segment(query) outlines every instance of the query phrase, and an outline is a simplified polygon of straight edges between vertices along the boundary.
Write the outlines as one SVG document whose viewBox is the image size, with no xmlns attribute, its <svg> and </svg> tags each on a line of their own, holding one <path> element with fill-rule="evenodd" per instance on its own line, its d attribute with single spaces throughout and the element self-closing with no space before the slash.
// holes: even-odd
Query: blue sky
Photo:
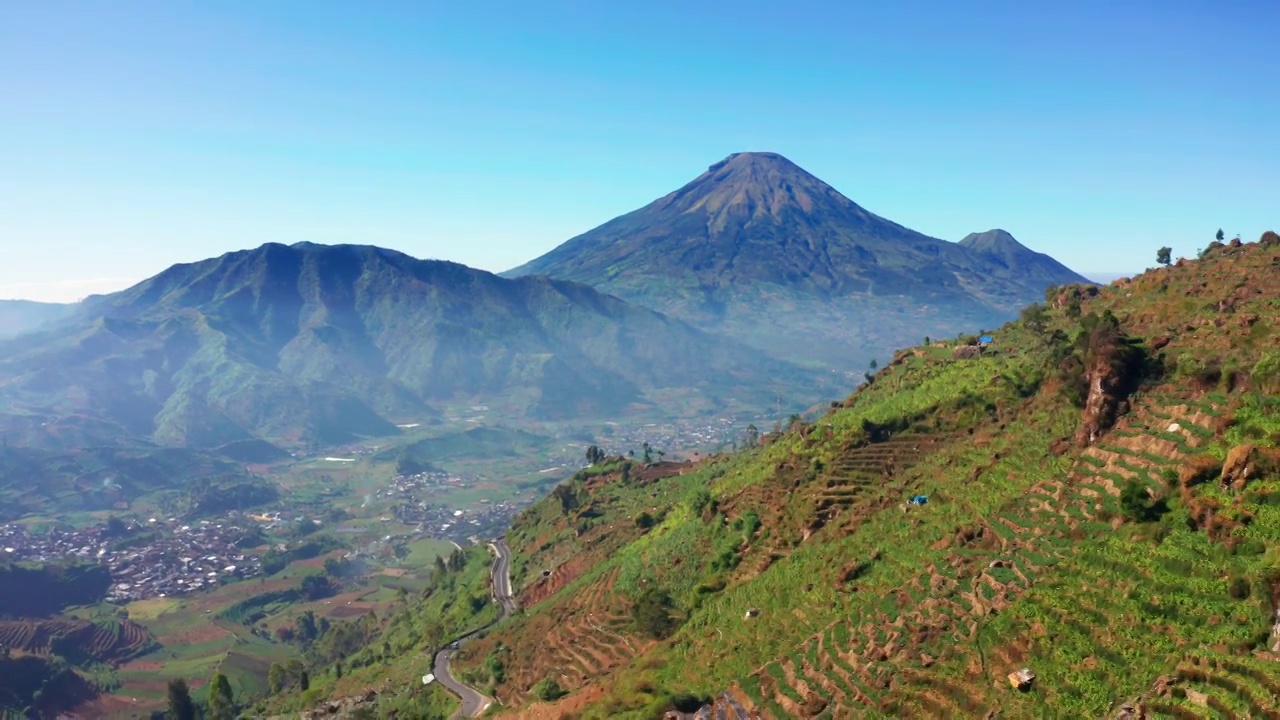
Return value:
<svg viewBox="0 0 1280 720">
<path fill-rule="evenodd" d="M 271 241 L 371 243 L 497 271 L 513 267 L 592 227 L 675 189 L 732 151 L 779 151 L 873 212 L 945 240 L 998 226 L 1083 272 L 1132 272 L 1150 265 L 1160 244 L 1190 256 L 1219 228 L 1250 240 L 1280 223 L 1280 58 L 1274 47 L 1280 4 L 1272 2 L 794 2 L 506 3 L 174 2 L 9 3 L 0 27 L 0 297 L 63 299 L 124 286 L 169 266 Z"/>
</svg>

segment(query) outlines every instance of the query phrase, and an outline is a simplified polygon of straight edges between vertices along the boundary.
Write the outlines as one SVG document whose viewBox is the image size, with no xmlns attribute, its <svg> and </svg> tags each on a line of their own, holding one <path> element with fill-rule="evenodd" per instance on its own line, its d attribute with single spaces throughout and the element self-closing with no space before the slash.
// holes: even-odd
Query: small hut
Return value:
<svg viewBox="0 0 1280 720">
<path fill-rule="evenodd" d="M 1035 678 L 1034 672 L 1027 668 L 1023 668 L 1012 672 L 1008 675 L 1008 679 L 1012 687 L 1020 691 L 1026 692 L 1030 689 Z"/>
</svg>

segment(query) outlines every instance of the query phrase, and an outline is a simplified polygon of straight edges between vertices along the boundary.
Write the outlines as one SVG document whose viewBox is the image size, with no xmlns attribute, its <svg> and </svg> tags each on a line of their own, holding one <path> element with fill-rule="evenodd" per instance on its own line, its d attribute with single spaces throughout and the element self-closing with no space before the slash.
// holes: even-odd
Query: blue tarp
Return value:
<svg viewBox="0 0 1280 720">
<path fill-rule="evenodd" d="M 921 505 L 927 503 L 929 497 L 922 495 L 917 495 L 912 497 L 910 501 L 912 504 Z"/>
<path fill-rule="evenodd" d="M 982 336 L 979 338 L 979 342 L 984 343 L 992 343 L 993 341 L 992 336 Z"/>
</svg>

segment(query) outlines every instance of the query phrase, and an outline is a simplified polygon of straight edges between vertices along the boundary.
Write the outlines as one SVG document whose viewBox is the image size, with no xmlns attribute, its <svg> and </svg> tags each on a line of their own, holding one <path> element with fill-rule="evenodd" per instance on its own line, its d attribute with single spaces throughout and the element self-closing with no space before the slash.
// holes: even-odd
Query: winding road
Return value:
<svg viewBox="0 0 1280 720">
<path fill-rule="evenodd" d="M 492 570 L 492 584 L 494 597 L 501 605 L 501 617 L 494 622 L 471 631 L 448 644 L 436 654 L 433 664 L 433 672 L 438 682 L 461 699 L 461 705 L 453 717 L 476 717 L 486 710 L 494 700 L 457 680 L 450 673 L 450 660 L 455 651 L 464 641 L 509 617 L 516 609 L 510 582 L 510 552 L 503 538 L 499 538 L 490 543 L 497 557 Z"/>
</svg>

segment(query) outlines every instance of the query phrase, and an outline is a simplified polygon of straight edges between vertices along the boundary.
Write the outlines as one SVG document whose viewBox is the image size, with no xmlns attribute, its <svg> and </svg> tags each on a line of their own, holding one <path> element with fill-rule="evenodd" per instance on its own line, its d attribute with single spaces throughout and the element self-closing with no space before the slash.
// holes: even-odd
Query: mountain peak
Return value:
<svg viewBox="0 0 1280 720">
<path fill-rule="evenodd" d="M 961 240 L 959 244 L 974 250 L 996 254 L 1003 254 L 1012 251 L 1024 251 L 1028 249 L 1017 241 L 1010 233 L 1005 230 L 998 228 L 979 233 L 971 233 Z"/>
<path fill-rule="evenodd" d="M 659 202 L 682 213 L 705 211 L 713 216 L 713 226 L 716 219 L 730 225 L 755 219 L 769 219 L 778 223 L 787 215 L 796 212 L 807 214 L 837 206 L 843 209 L 856 207 L 853 203 L 824 182 L 780 154 L 772 152 L 741 152 L 733 154 L 714 164 L 687 185 Z"/>
<path fill-rule="evenodd" d="M 709 167 L 709 171 L 725 168 L 773 167 L 784 168 L 789 171 L 807 174 L 803 169 L 779 153 L 763 151 L 745 151 L 732 154 Z"/>
</svg>

